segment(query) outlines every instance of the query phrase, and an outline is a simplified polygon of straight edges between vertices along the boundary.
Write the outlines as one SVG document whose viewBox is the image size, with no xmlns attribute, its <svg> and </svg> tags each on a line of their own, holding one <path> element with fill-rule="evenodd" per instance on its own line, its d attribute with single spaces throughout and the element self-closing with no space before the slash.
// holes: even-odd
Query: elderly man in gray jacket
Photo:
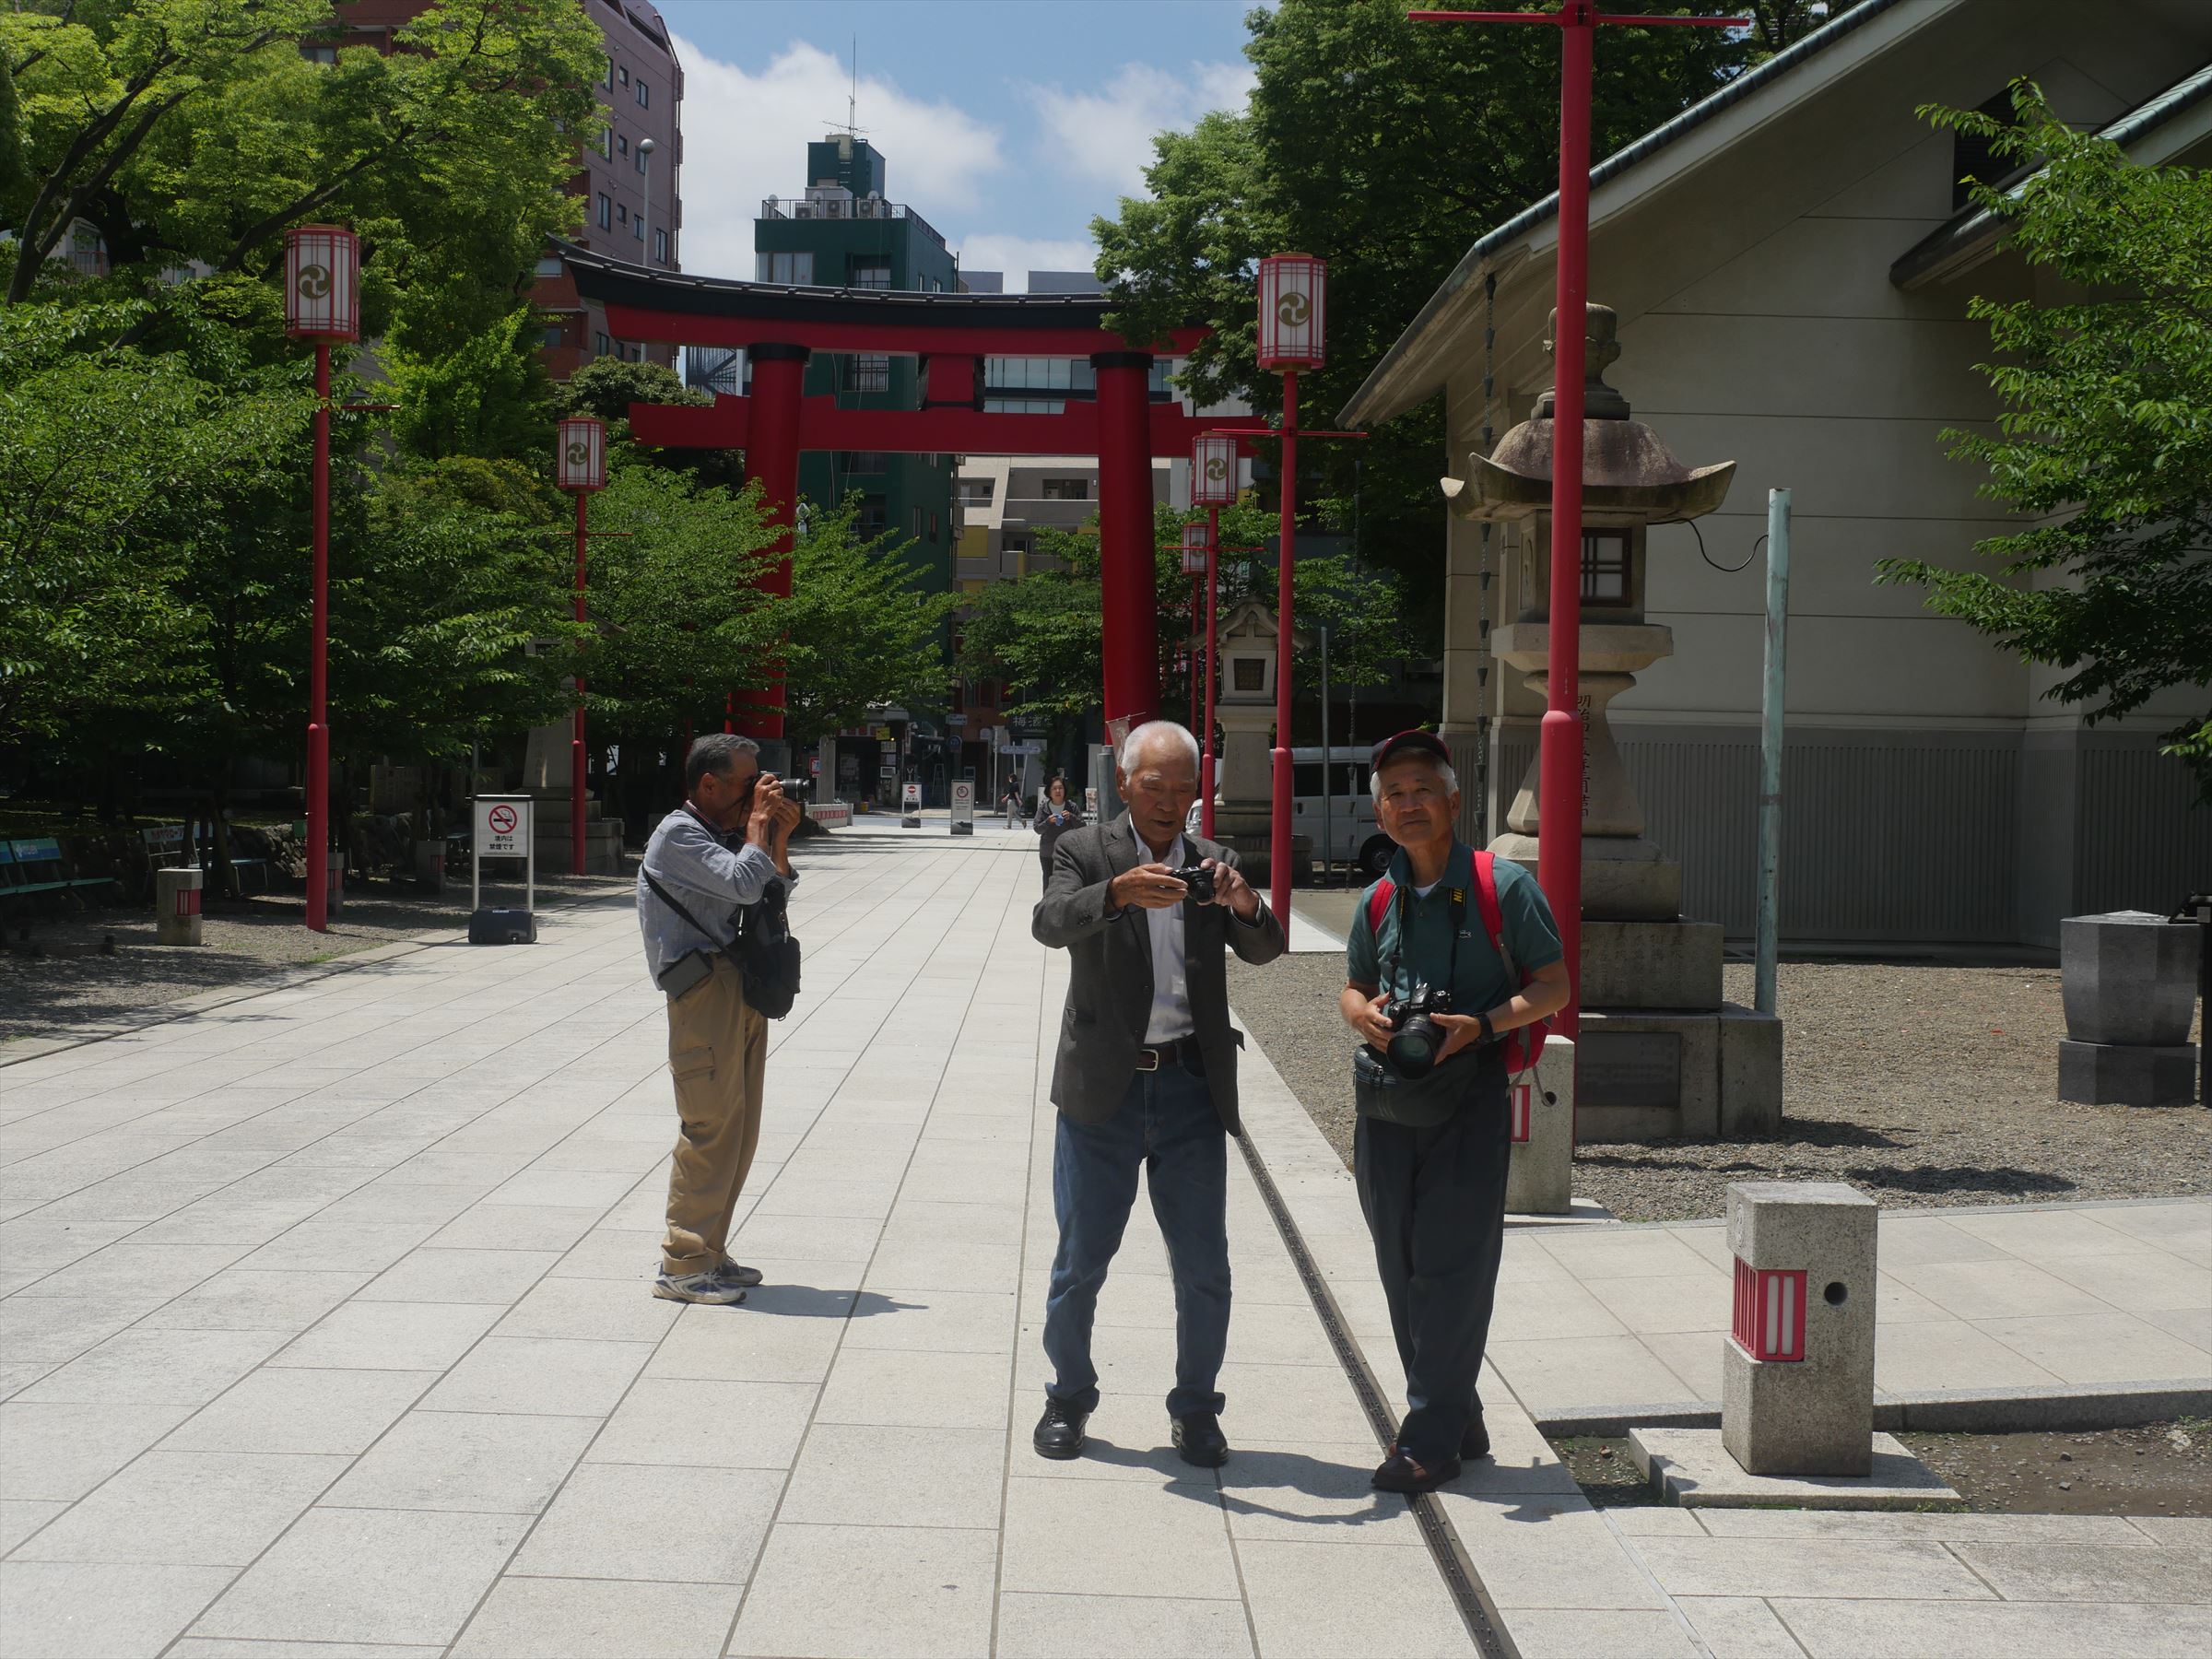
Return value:
<svg viewBox="0 0 2212 1659">
<path fill-rule="evenodd" d="M 1141 1166 L 1170 1258 L 1177 1307 L 1177 1375 L 1166 1400 L 1174 1446 L 1187 1464 L 1218 1467 L 1228 1456 L 1216 1383 L 1227 1342 L 1231 1291 L 1225 1226 L 1227 1136 L 1240 1132 L 1236 1087 L 1238 1035 L 1229 1020 L 1224 951 L 1264 964 L 1286 948 L 1281 925 L 1238 871 L 1235 853 L 1182 830 L 1198 786 L 1198 745 L 1186 728 L 1165 721 L 1140 725 L 1121 744 L 1117 771 L 1128 811 L 1106 825 L 1071 830 L 1060 839 L 1031 929 L 1040 943 L 1070 950 L 1072 972 L 1051 1094 L 1059 1111 L 1053 1178 L 1059 1238 L 1048 1291 L 1043 1344 L 1054 1371 L 1032 1444 L 1046 1458 L 1074 1458 L 1083 1450 L 1085 1423 L 1100 1399 L 1090 1349 L 1096 1303 L 1134 1203 Z M 1206 871 L 1191 881 L 1175 872 Z"/>
<path fill-rule="evenodd" d="M 680 1301 L 729 1304 L 741 1301 L 761 1273 L 733 1262 L 725 1253 L 731 1220 L 758 1145 L 768 1038 L 766 1018 L 746 1004 L 739 973 L 728 954 L 736 910 L 759 902 L 771 881 L 795 884 L 787 844 L 802 811 L 781 794 L 780 779 L 759 771 L 757 743 L 750 737 L 717 733 L 697 738 L 686 758 L 687 801 L 656 827 L 641 863 L 636 898 L 649 969 L 667 997 L 670 1065 L 680 1124 L 670 1180 L 665 1236 L 654 1295 Z"/>
</svg>

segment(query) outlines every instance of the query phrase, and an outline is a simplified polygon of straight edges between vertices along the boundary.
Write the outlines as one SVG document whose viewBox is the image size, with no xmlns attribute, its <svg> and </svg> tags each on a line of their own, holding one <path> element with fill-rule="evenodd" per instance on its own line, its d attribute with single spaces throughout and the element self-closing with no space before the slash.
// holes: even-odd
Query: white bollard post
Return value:
<svg viewBox="0 0 2212 1659">
<path fill-rule="evenodd" d="M 1575 1043 L 1554 1037 L 1547 1041 L 1533 1082 L 1519 1078 L 1510 1086 L 1509 1107 L 1512 1126 L 1505 1207 L 1509 1214 L 1562 1216 L 1571 1212 Z"/>
<path fill-rule="evenodd" d="M 202 906 L 204 873 L 196 867 L 156 869 L 157 944 L 196 947 L 204 942 Z"/>
<path fill-rule="evenodd" d="M 1842 1182 L 1734 1182 L 1727 1190 L 1726 1231 L 1735 1264 L 1735 1292 L 1732 1335 L 1723 1341 L 1723 1445 L 1747 1474 L 1866 1477 L 1872 1468 L 1878 1206 Z"/>
</svg>

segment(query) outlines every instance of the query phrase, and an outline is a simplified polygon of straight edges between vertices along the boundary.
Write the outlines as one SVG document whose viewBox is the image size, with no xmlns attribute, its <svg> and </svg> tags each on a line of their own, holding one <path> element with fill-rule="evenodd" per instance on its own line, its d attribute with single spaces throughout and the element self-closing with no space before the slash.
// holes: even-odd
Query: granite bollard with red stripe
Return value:
<svg viewBox="0 0 2212 1659">
<path fill-rule="evenodd" d="M 1735 1302 L 1731 1334 L 1723 1339 L 1723 1444 L 1747 1474 L 1780 1476 L 1865 1476 L 1872 1460 L 1877 1205 L 1843 1183 L 1746 1182 L 1731 1184 L 1727 1196 L 1727 1241 L 1735 1261 Z"/>
</svg>

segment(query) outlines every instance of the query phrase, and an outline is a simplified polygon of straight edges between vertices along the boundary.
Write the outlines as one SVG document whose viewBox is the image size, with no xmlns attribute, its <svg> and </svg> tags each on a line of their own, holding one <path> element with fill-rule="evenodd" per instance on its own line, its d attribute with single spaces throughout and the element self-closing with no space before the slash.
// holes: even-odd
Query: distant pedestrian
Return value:
<svg viewBox="0 0 2212 1659">
<path fill-rule="evenodd" d="M 1054 776 L 1039 800 L 1031 829 L 1040 836 L 1040 856 L 1043 877 L 1049 884 L 1053 865 L 1054 850 L 1062 836 L 1069 830 L 1084 827 L 1086 822 L 1082 814 L 1068 798 L 1067 785 L 1064 776 Z"/>
<path fill-rule="evenodd" d="M 1381 828 L 1398 847 L 1384 877 L 1366 890 L 1351 922 L 1340 1016 L 1364 1041 L 1353 1061 L 1357 1109 L 1353 1168 L 1406 1382 L 1408 1411 L 1371 1485 L 1393 1493 L 1430 1492 L 1491 1449 L 1477 1387 L 1500 1266 L 1510 1134 L 1504 1035 L 1555 1014 L 1569 1000 L 1569 977 L 1555 922 L 1537 882 L 1523 867 L 1457 841 L 1461 793 L 1442 739 L 1416 730 L 1388 737 L 1372 750 L 1370 782 Z M 1420 1014 L 1404 1005 L 1426 990 L 1443 994 L 1449 1010 Z"/>
<path fill-rule="evenodd" d="M 1073 830 L 1059 841 L 1045 890 L 1033 913 L 1032 934 L 1042 945 L 1069 951 L 1072 971 L 1050 1095 L 1057 1109 L 1053 1189 L 1059 1234 L 1047 1294 L 1042 1339 L 1052 1374 L 1032 1446 L 1044 1458 L 1078 1457 L 1100 1393 L 1090 1348 L 1097 1301 L 1143 1178 L 1170 1261 L 1176 1311 L 1176 1371 L 1167 1400 L 1173 1445 L 1186 1465 L 1218 1467 L 1229 1455 L 1216 1388 L 1230 1326 L 1230 1278 L 1225 1220 L 1228 1135 L 1239 1133 L 1236 1068 L 1240 1039 L 1230 1021 L 1224 965 L 1228 950 L 1249 963 L 1267 963 L 1286 949 L 1281 925 L 1239 873 L 1234 852 L 1182 832 L 1198 784 L 1198 747 L 1188 730 L 1167 721 L 1133 730 L 1117 752 L 1125 812 L 1105 826 Z"/>
<path fill-rule="evenodd" d="M 655 1296 L 687 1302 L 737 1303 L 762 1275 L 729 1258 L 725 1248 L 735 1208 L 755 1155 L 760 1125 L 767 1040 L 767 1018 L 746 1003 L 738 967 L 730 957 L 736 911 L 759 903 L 772 883 L 795 884 L 787 845 L 802 810 L 783 796 L 780 779 L 759 771 L 758 745 L 748 737 L 715 733 L 695 740 L 686 758 L 687 801 L 655 829 L 641 861 L 637 901 L 649 969 L 667 997 L 670 1066 L 680 1125 L 670 1179 L 665 1233 Z"/>
</svg>

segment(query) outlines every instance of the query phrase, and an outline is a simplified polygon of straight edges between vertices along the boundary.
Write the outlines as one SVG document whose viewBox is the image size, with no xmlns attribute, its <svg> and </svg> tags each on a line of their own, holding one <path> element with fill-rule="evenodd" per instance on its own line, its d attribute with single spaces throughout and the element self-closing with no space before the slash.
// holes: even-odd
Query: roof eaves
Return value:
<svg viewBox="0 0 2212 1659">
<path fill-rule="evenodd" d="M 2009 220 L 1982 206 L 1970 206 L 1908 249 L 1890 266 L 1889 280 L 1898 288 L 1909 291 L 1950 275 L 1973 262 L 2002 240 L 2009 229 Z M 2099 135 L 2126 148 L 2212 97 L 2212 64 L 2207 64 L 2101 129 Z M 2006 198 L 2017 199 L 2024 186 L 2043 170 L 2039 167 L 2025 171 L 2006 190 Z"/>
<path fill-rule="evenodd" d="M 1596 164 L 1589 178 L 1593 190 L 1653 156 L 1838 41 L 1897 6 L 1903 0 L 1863 0 L 1857 5 Z M 1457 293 L 1481 274 L 1490 258 L 1557 215 L 1559 198 L 1555 191 L 1482 236 L 1469 250 L 1336 417 L 1339 426 L 1357 426 L 1362 417 L 1362 407 L 1410 347 Z"/>
</svg>

